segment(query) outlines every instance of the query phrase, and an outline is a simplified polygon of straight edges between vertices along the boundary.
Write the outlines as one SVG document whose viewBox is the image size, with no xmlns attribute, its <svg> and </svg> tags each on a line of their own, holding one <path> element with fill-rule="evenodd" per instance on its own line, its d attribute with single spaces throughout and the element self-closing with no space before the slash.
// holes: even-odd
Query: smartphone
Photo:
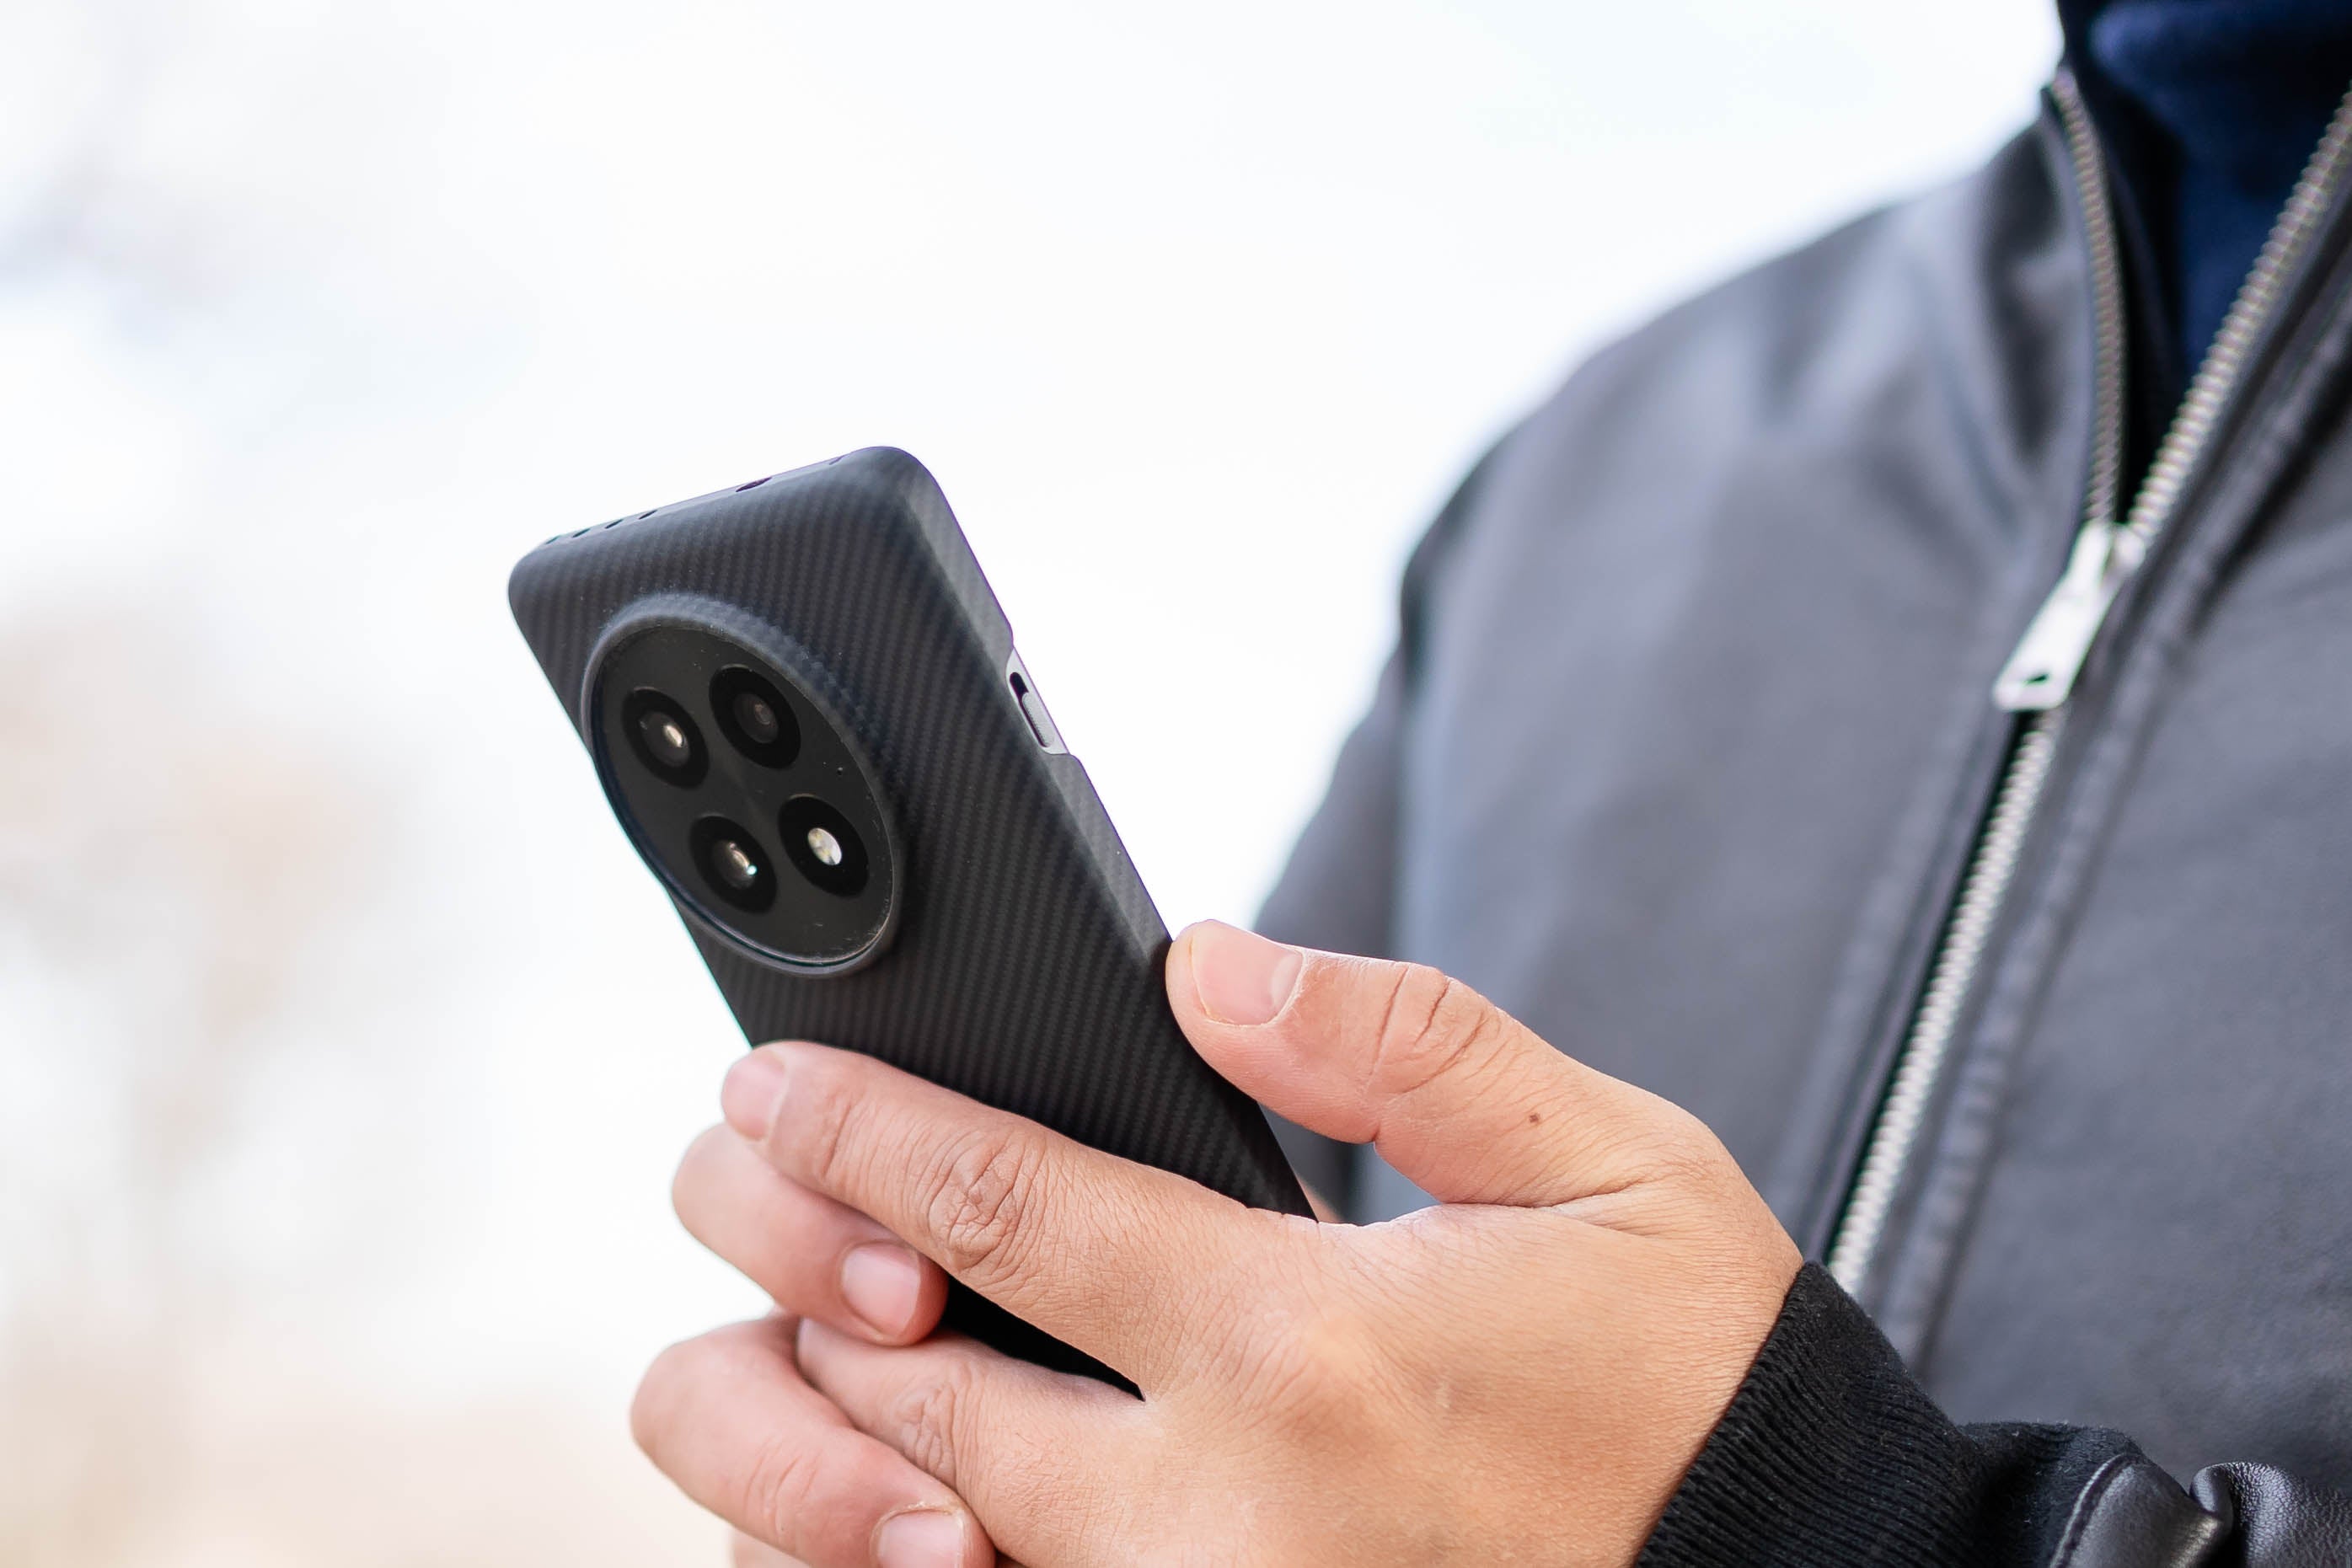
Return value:
<svg viewBox="0 0 2352 1568">
<path fill-rule="evenodd" d="M 1260 1107 L 1213 1071 L 1181 1034 L 1161 987 L 1169 936 L 1083 768 L 1064 745 L 979 565 L 932 476 L 907 453 L 877 447 L 566 534 L 525 556 L 509 583 L 516 622 L 578 731 L 617 820 L 676 909 L 749 1040 L 803 1039 L 857 1051 L 1110 1153 L 1170 1170 L 1255 1207 L 1306 1215 L 1307 1204 Z M 951 1290 L 946 1324 L 1024 1359 L 1120 1383 L 1115 1374 L 959 1286 Z"/>
</svg>

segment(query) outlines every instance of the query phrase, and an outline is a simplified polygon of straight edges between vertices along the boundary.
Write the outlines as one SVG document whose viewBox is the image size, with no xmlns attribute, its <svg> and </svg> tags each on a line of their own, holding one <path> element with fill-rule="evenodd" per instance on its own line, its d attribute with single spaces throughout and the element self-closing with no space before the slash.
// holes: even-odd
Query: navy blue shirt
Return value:
<svg viewBox="0 0 2352 1568">
<path fill-rule="evenodd" d="M 2144 272 L 2137 308 L 2149 318 L 2142 330 L 2158 335 L 2157 377 L 2169 401 L 2209 343 L 2352 78 L 2352 4 L 2345 0 L 2059 0 L 2068 56 L 2122 179 L 2127 236 Z"/>
</svg>

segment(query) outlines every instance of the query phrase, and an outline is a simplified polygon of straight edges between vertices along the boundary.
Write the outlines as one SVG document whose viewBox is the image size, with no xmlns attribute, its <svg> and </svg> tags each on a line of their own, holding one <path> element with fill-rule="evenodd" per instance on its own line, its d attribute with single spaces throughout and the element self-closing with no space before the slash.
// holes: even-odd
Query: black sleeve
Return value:
<svg viewBox="0 0 2352 1568">
<path fill-rule="evenodd" d="M 1499 445 L 1475 465 L 1419 542 L 1408 564 L 1401 589 L 1399 641 L 1381 674 L 1371 706 L 1342 747 L 1324 800 L 1300 836 L 1256 923 L 1258 930 L 1278 940 L 1319 949 L 1381 957 L 1392 956 L 1401 803 L 1399 782 L 1402 743 L 1423 637 L 1423 614 L 1432 580 L 1473 509 Z M 1356 1150 L 1270 1115 L 1277 1138 L 1301 1178 L 1345 1213 L 1352 1213 Z"/>
<path fill-rule="evenodd" d="M 1643 1568 L 1712 1568 L 1716 1565 L 2035 1564 L 2035 1568 L 2261 1567 L 2352 1563 L 2352 1501 L 2261 1466 L 2221 1466 L 2200 1472 L 2186 1490 L 2118 1432 L 2042 1425 L 1956 1426 L 1925 1396 L 1866 1315 L 1819 1267 L 1801 1271 L 1758 1360 L 1664 1511 L 1640 1561 Z"/>
</svg>

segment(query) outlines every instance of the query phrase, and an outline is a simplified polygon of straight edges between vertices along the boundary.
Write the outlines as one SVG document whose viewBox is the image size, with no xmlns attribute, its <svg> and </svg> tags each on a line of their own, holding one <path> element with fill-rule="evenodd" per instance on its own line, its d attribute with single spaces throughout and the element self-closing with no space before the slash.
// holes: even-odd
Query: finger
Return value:
<svg viewBox="0 0 2352 1568">
<path fill-rule="evenodd" d="M 1212 1328 L 1234 1294 L 1208 1285 L 1203 1258 L 1233 1270 L 1247 1269 L 1281 1223 L 1175 1176 L 1109 1155 L 855 1053 L 797 1043 L 765 1046 L 736 1062 L 722 1096 L 730 1121 L 784 1176 L 868 1215 L 1006 1310 L 1110 1365 L 1147 1390 L 1162 1385 L 1181 1360 L 1182 1348 Z"/>
<path fill-rule="evenodd" d="M 1006 1555 L 1028 1563 L 1117 1561 L 1109 1531 L 1124 1500 L 1150 1478 L 1139 1463 L 1154 1417 L 1150 1407 L 1092 1379 L 1060 1374 L 1012 1359 L 961 1336 L 941 1336 L 908 1348 L 878 1348 L 814 1323 L 803 1323 L 799 1335 L 799 1362 L 805 1375 L 852 1423 L 955 1489 L 980 1516 L 994 1521 L 996 1543 Z"/>
<path fill-rule="evenodd" d="M 982 1568 L 993 1562 L 992 1549 L 967 1505 L 950 1488 L 876 1439 L 856 1430 L 838 1409 L 800 1377 L 793 1354 L 793 1319 L 780 1318 L 724 1328 L 669 1348 L 649 1368 L 632 1409 L 632 1428 L 641 1448 L 688 1496 L 747 1535 L 817 1568 L 863 1568 L 896 1561 L 939 1568 Z M 929 1558 L 911 1554 L 923 1544 L 934 1549 Z"/>
<path fill-rule="evenodd" d="M 1212 1066 L 1277 1113 L 1335 1139 L 1372 1144 L 1403 1175 L 1443 1201 L 1538 1206 L 1568 1202 L 1638 1180 L 1701 1126 L 1670 1103 L 1568 1058 L 1466 986 L 1426 967 L 1332 955 L 1280 945 L 1220 923 L 1192 925 L 1174 942 L 1167 966 L 1167 991 L 1181 1025 Z"/>
<path fill-rule="evenodd" d="M 946 1279 L 940 1270 L 870 1218 L 783 1177 L 728 1127 L 706 1130 L 688 1148 L 673 1184 L 673 1203 L 688 1231 L 762 1288 L 786 1312 L 809 1316 L 886 1343 L 908 1343 L 931 1331 L 945 1301 Z"/>
</svg>

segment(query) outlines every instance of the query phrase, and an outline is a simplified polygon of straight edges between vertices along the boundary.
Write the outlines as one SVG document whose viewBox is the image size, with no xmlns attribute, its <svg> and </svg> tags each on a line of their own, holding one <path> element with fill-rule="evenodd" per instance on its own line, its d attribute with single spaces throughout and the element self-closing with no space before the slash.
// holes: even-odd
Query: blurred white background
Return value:
<svg viewBox="0 0 2352 1568">
<path fill-rule="evenodd" d="M 879 441 L 910 448 L 941 477 L 1020 633 L 1024 653 L 1171 920 L 1248 915 L 1271 881 L 1386 646 L 1393 576 L 1421 523 L 1478 451 L 1595 343 L 1682 294 L 1853 212 L 1961 171 L 2024 121 L 2057 46 L 2045 0 L 1934 6 L 1849 0 L 1429 0 L 1121 7 L 1071 3 L 341 5 L 308 0 L 9 0 L 0 14 L 0 1563 L 51 1566 L 710 1562 L 719 1535 L 636 1460 L 623 1419 L 636 1370 L 658 1344 L 757 1303 L 674 1226 L 667 1176 L 740 1041 L 652 883 L 632 858 L 503 606 L 507 566 L 549 534 Z"/>
</svg>

